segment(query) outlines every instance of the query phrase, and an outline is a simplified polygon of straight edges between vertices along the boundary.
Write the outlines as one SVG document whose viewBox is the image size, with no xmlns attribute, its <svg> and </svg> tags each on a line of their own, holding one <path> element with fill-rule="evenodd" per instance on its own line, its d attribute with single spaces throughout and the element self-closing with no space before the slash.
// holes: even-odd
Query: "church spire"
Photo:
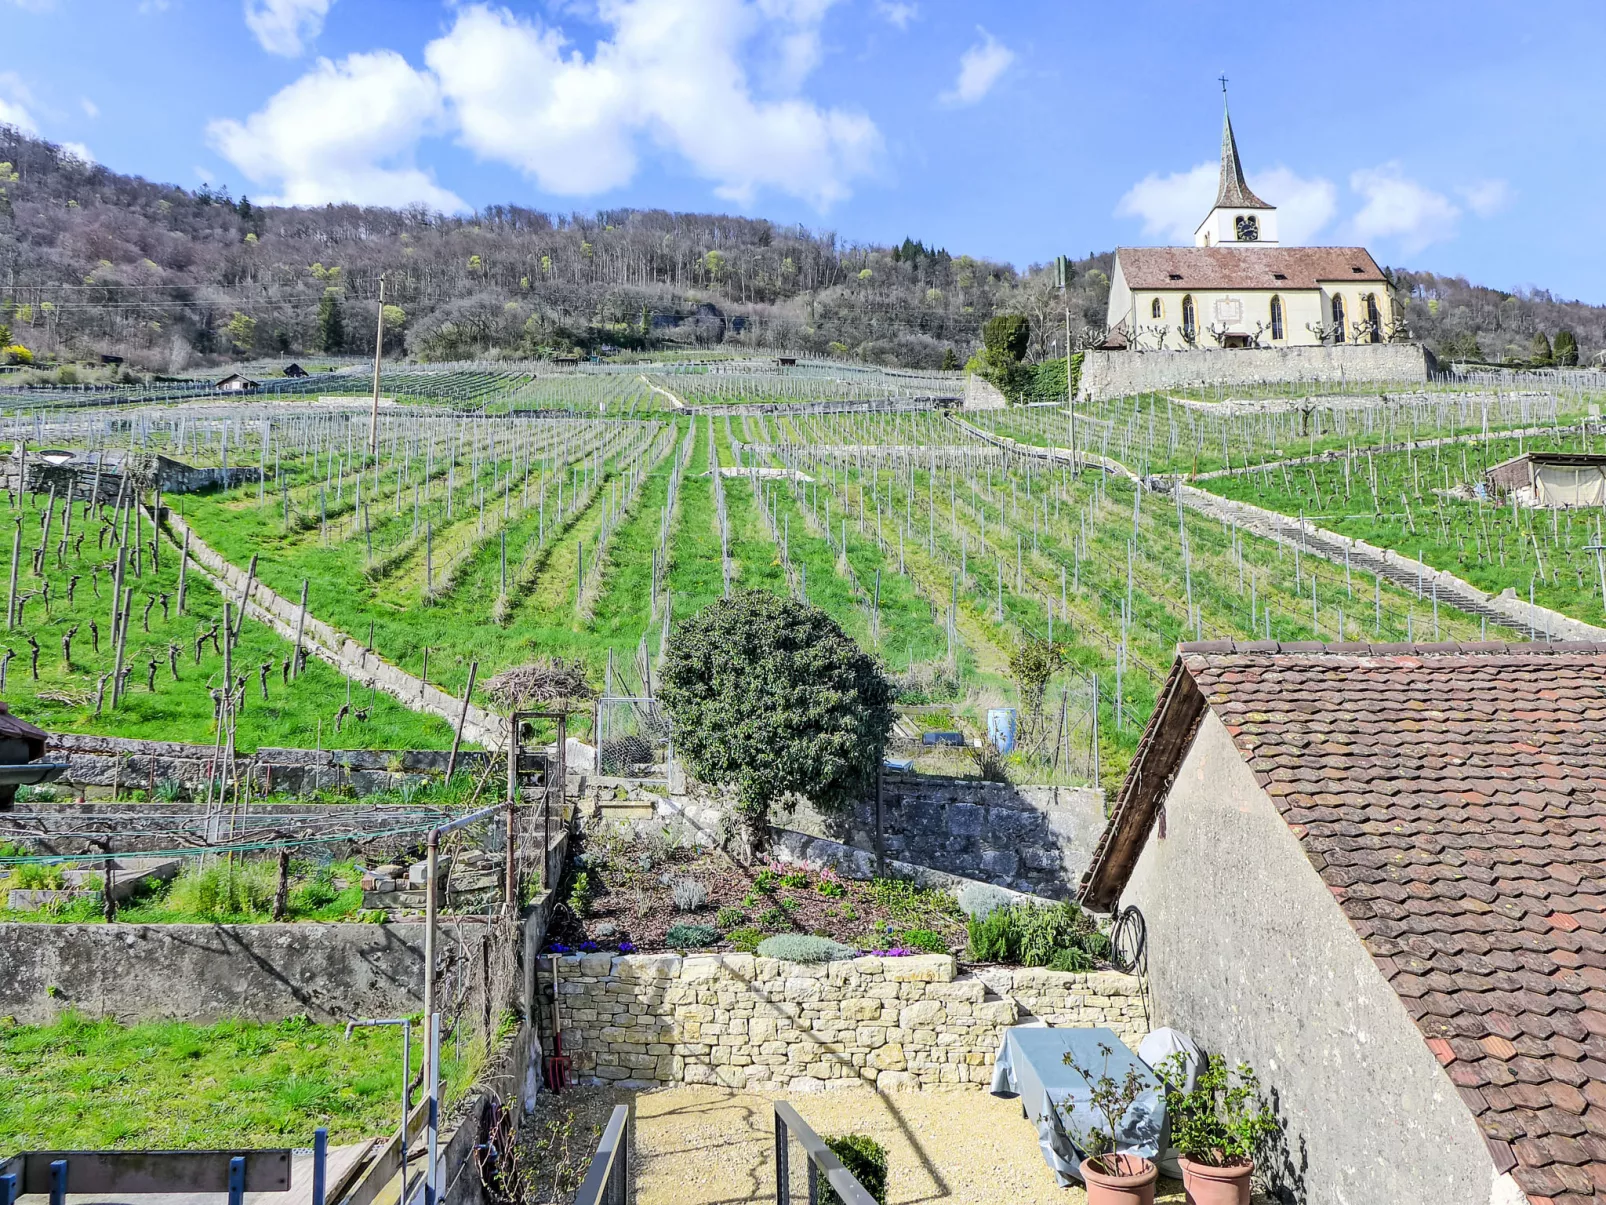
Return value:
<svg viewBox="0 0 1606 1205">
<path fill-rule="evenodd" d="M 1226 103 L 1225 82 L 1223 78 L 1224 118 L 1221 151 L 1221 165 L 1218 195 L 1215 203 L 1217 208 L 1273 208 L 1256 196 L 1246 184 Z"/>
</svg>

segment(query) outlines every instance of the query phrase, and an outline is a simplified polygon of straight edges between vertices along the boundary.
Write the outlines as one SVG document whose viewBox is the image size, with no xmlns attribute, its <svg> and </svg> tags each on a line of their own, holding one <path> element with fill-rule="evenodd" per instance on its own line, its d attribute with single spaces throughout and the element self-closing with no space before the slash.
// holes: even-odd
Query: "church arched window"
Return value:
<svg viewBox="0 0 1606 1205">
<path fill-rule="evenodd" d="M 1382 323 L 1380 311 L 1375 293 L 1368 293 L 1365 298 L 1365 313 L 1370 332 L 1369 338 L 1372 343 L 1382 342 Z"/>
<path fill-rule="evenodd" d="M 1158 298 L 1154 298 L 1151 304 L 1151 318 L 1155 319 L 1159 319 L 1163 317 L 1163 308 L 1162 301 Z"/>
<path fill-rule="evenodd" d="M 1182 328 L 1184 335 L 1191 340 L 1196 334 L 1196 318 L 1194 301 L 1191 295 L 1186 295 L 1182 301 Z"/>
<path fill-rule="evenodd" d="M 1272 296 L 1270 303 L 1270 337 L 1274 340 L 1282 340 L 1284 336 L 1284 309 L 1282 299 L 1278 296 Z"/>
<path fill-rule="evenodd" d="M 1334 343 L 1343 343 L 1345 339 L 1345 311 L 1344 302 L 1341 296 L 1335 295 L 1332 299 L 1332 315 L 1335 334 Z"/>
</svg>

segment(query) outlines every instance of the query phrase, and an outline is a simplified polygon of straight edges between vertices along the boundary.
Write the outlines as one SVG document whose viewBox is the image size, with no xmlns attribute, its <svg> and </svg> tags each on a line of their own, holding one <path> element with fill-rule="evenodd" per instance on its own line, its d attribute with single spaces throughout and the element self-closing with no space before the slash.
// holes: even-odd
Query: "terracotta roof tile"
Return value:
<svg viewBox="0 0 1606 1205">
<path fill-rule="evenodd" d="M 1368 251 L 1358 247 L 1176 247 L 1118 248 L 1115 257 L 1128 288 L 1138 290 L 1224 289 L 1280 291 L 1317 288 L 1320 282 L 1350 281 L 1381 285 L 1385 278 Z M 1241 680 L 1220 680 L 1226 686 L 1255 680 L 1246 674 Z M 1309 650 L 1324 648 L 1311 643 Z"/>
</svg>

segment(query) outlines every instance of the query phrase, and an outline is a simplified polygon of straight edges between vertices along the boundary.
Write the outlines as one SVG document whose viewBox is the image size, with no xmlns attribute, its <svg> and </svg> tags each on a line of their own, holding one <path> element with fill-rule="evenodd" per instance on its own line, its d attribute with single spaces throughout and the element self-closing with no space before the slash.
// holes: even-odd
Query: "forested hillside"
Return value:
<svg viewBox="0 0 1606 1205">
<path fill-rule="evenodd" d="M 1066 302 L 1045 265 L 1022 270 L 908 240 L 895 247 L 844 242 L 834 234 L 739 217 L 635 209 L 557 216 L 508 205 L 466 216 L 345 205 L 310 209 L 259 206 L 205 189 L 191 191 L 113 172 L 0 126 L 0 320 L 14 340 L 41 356 L 89 359 L 113 353 L 146 370 L 170 371 L 237 358 L 308 354 L 372 354 L 381 275 L 385 282 L 387 352 L 427 359 L 545 355 L 566 351 L 736 344 L 829 353 L 881 363 L 929 367 L 962 365 L 981 342 L 981 326 L 996 313 L 1020 313 L 1030 318 L 1029 362 L 1063 353 Z M 1412 328 L 1436 350 L 1459 358 L 1520 359 L 1534 354 L 1534 335 L 1574 331 L 1586 359 L 1606 344 L 1606 308 L 1476 288 L 1462 281 L 1402 270 L 1396 278 L 1411 295 Z M 1105 317 L 1111 254 L 1076 261 L 1068 298 L 1074 339 L 1097 332 Z"/>
</svg>

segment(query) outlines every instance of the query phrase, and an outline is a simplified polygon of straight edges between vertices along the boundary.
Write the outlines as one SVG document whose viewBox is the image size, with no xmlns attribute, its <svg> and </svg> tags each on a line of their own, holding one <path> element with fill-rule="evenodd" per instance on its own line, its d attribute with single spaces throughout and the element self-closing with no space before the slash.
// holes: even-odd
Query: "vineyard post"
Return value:
<svg viewBox="0 0 1606 1205">
<path fill-rule="evenodd" d="M 372 388 L 372 402 L 370 428 L 370 454 L 377 459 L 378 451 L 378 414 L 380 387 L 380 376 L 384 313 L 384 276 L 380 275 L 379 281 L 376 334 Z"/>
</svg>

